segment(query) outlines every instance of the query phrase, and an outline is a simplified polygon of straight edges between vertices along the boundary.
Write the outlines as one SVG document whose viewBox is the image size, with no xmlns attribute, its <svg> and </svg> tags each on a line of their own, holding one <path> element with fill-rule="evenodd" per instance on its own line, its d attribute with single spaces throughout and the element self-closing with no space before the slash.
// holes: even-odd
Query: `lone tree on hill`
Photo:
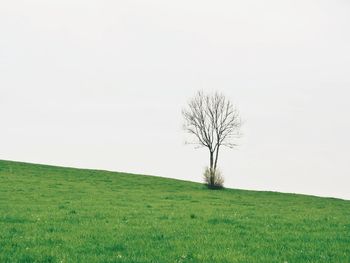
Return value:
<svg viewBox="0 0 350 263">
<path fill-rule="evenodd" d="M 189 102 L 186 108 L 181 111 L 184 118 L 184 130 L 194 136 L 195 140 L 190 144 L 195 144 L 199 146 L 208 148 L 210 155 L 209 167 L 205 169 L 204 178 L 206 183 L 209 188 L 223 188 L 223 178 L 217 168 L 220 146 L 225 146 L 231 148 L 238 146 L 233 141 L 234 138 L 238 138 L 240 135 L 240 128 L 242 124 L 238 109 L 223 95 L 217 92 L 213 94 L 205 94 L 200 90 Z"/>
</svg>

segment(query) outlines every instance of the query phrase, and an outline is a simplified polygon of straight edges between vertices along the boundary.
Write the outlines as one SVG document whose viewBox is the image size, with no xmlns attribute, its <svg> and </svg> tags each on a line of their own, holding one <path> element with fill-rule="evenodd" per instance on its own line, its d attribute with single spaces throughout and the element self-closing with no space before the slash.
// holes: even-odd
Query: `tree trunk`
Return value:
<svg viewBox="0 0 350 263">
<path fill-rule="evenodd" d="M 214 166 L 214 171 L 216 171 L 218 159 L 219 153 L 219 145 L 216 150 L 216 154 Z"/>
<path fill-rule="evenodd" d="M 210 151 L 210 178 L 209 182 L 210 180 L 210 185 L 214 185 L 214 168 L 213 170 L 214 162 L 214 152 Z"/>
</svg>

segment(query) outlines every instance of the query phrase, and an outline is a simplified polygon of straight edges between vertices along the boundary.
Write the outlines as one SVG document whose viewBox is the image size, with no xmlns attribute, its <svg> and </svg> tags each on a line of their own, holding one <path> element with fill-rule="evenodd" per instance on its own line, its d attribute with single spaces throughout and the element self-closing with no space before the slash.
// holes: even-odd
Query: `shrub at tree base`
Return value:
<svg viewBox="0 0 350 263">
<path fill-rule="evenodd" d="M 224 179 L 221 173 L 218 169 L 214 170 L 207 167 L 204 172 L 204 180 L 208 188 L 213 189 L 222 189 L 223 187 Z"/>
</svg>

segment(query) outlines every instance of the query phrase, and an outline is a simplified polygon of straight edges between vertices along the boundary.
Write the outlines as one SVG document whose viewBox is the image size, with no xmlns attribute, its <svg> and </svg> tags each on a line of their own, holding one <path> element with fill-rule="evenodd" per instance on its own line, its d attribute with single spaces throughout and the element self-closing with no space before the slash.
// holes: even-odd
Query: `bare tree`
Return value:
<svg viewBox="0 0 350 263">
<path fill-rule="evenodd" d="M 209 171 L 210 177 L 207 182 L 209 186 L 215 186 L 215 177 L 217 170 L 217 165 L 219 156 L 219 152 L 222 146 L 233 148 L 237 146 L 232 140 L 240 136 L 240 129 L 242 122 L 237 108 L 223 95 L 217 92 L 213 94 L 205 94 L 201 91 L 199 91 L 194 98 L 190 100 L 186 108 L 184 108 L 182 112 L 184 119 L 184 127 L 185 131 L 194 136 L 195 140 L 189 143 L 198 145 L 200 147 L 204 147 L 208 148 L 210 154 Z"/>
</svg>

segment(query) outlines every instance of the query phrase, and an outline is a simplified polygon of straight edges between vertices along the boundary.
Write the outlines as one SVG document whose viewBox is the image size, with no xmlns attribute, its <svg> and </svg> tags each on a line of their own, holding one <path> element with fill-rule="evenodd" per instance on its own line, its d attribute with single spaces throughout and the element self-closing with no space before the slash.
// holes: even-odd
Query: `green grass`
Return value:
<svg viewBox="0 0 350 263">
<path fill-rule="evenodd" d="M 0 262 L 173 262 L 350 262 L 350 201 L 290 194 L 225 189 L 220 191 L 208 190 L 202 184 L 155 177 L 103 171 L 74 169 L 5 161 L 0 161 Z"/>
</svg>

